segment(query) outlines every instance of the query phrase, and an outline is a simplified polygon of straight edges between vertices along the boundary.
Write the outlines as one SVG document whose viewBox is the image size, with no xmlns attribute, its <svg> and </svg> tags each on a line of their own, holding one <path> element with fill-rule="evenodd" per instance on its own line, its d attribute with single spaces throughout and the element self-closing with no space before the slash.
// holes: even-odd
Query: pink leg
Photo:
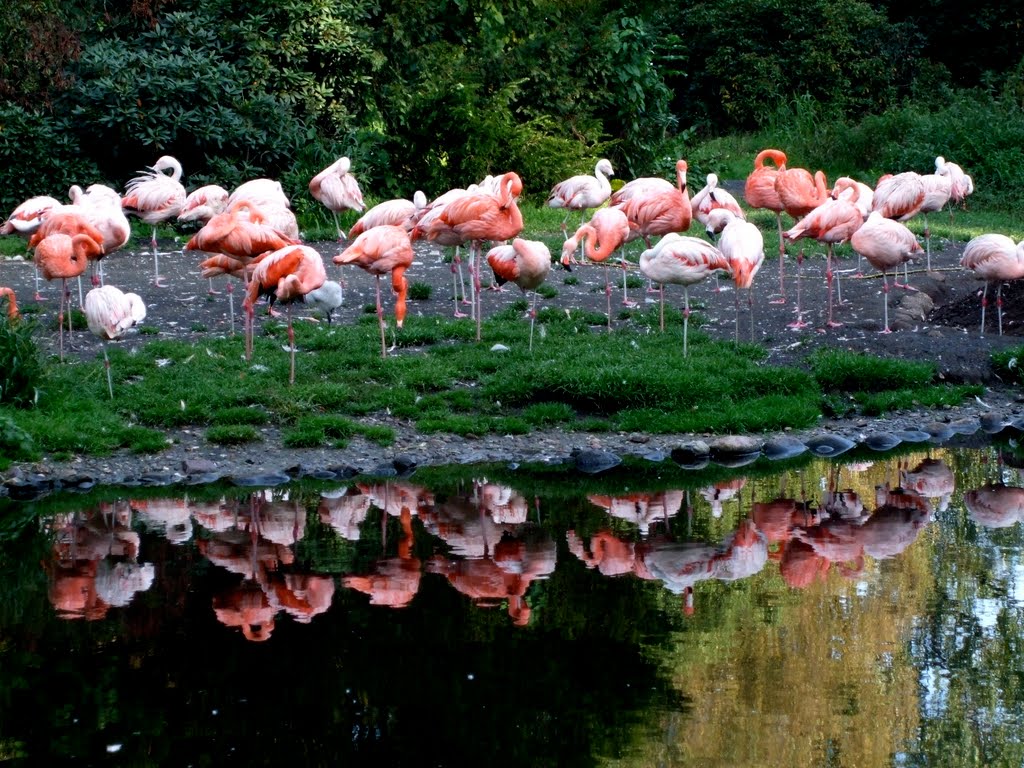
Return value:
<svg viewBox="0 0 1024 768">
<path fill-rule="evenodd" d="M 997 302 L 996 300 L 998 316 L 998 335 L 1002 336 L 1002 309 L 1003 303 L 1001 297 L 1002 282 L 997 283 Z"/>
<path fill-rule="evenodd" d="M 786 304 L 784 281 L 784 271 L 785 243 L 781 221 L 781 212 L 776 212 L 778 236 L 779 238 L 779 269 L 780 291 L 780 298 L 769 302 L 772 304 Z"/>
<path fill-rule="evenodd" d="M 797 330 L 807 327 L 808 323 L 802 320 L 801 297 L 801 287 L 803 254 L 803 249 L 801 248 L 798 253 L 797 260 L 796 297 L 796 308 L 797 320 L 787 325 L 787 327 Z"/>
<path fill-rule="evenodd" d="M 607 326 L 609 331 L 611 331 L 610 306 L 610 300 L 611 290 L 610 285 L 609 266 L 606 262 L 605 266 L 606 282 L 606 306 Z"/>
<path fill-rule="evenodd" d="M 287 311 L 288 331 L 288 336 L 290 352 L 290 370 L 289 385 L 294 385 L 295 375 L 295 347 L 294 332 L 292 323 L 291 306 L 289 302 Z"/>
<path fill-rule="evenodd" d="M 843 324 L 833 321 L 833 308 L 832 285 L 834 274 L 832 268 L 832 245 L 828 243 L 826 267 L 826 277 L 828 296 L 828 306 L 826 328 L 832 328 L 838 327 Z"/>
<path fill-rule="evenodd" d="M 381 340 L 381 346 L 382 358 L 386 358 L 386 344 L 384 323 L 380 289 L 379 275 L 375 275 L 376 285 L 376 304 Z"/>
<path fill-rule="evenodd" d="M 884 309 L 884 327 L 881 333 L 888 334 L 892 332 L 889 326 L 888 315 L 888 302 L 889 286 L 887 282 L 887 275 L 885 270 L 883 270 L 883 287 Z"/>
<path fill-rule="evenodd" d="M 684 324 L 683 351 L 684 357 L 688 357 L 688 319 L 690 315 L 690 311 L 688 297 L 688 286 L 684 285 L 684 313 L 683 311 Z"/>
<path fill-rule="evenodd" d="M 981 324 L 979 338 L 984 337 L 985 321 L 985 316 L 987 304 L 987 280 L 983 288 L 983 293 L 981 303 Z"/>
</svg>

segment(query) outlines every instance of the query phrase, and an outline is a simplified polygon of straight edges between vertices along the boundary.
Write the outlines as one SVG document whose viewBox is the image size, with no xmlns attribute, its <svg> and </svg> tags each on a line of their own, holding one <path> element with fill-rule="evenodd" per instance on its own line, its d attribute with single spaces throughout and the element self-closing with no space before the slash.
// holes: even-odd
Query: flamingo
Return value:
<svg viewBox="0 0 1024 768">
<path fill-rule="evenodd" d="M 362 233 L 341 253 L 333 257 L 334 264 L 355 264 L 376 277 L 377 313 L 381 336 L 381 347 L 382 359 L 387 357 L 383 313 L 380 294 L 380 275 L 391 273 L 392 290 L 396 295 L 395 314 L 397 328 L 401 328 L 405 319 L 407 284 L 404 271 L 412 264 L 414 256 L 409 233 L 402 227 L 394 225 L 381 225 Z"/>
<path fill-rule="evenodd" d="M 516 172 L 508 172 L 499 177 L 497 194 L 481 193 L 458 196 L 447 204 L 426 232 L 429 241 L 442 237 L 457 236 L 463 242 L 472 241 L 473 254 L 471 270 L 473 276 L 474 310 L 477 324 L 476 339 L 480 341 L 480 329 L 481 321 L 479 307 L 480 274 L 479 267 L 482 240 L 505 241 L 518 235 L 523 230 L 523 218 L 516 201 L 523 190 L 522 181 Z"/>
<path fill-rule="evenodd" d="M 291 313 L 292 302 L 303 300 L 304 296 L 323 285 L 326 279 L 326 273 L 321 256 L 313 248 L 303 245 L 288 245 L 265 256 L 254 268 L 243 305 L 247 315 L 247 337 L 246 360 L 251 359 L 253 327 L 253 306 L 259 295 L 268 295 L 270 299 L 287 305 L 288 336 L 290 352 L 290 368 L 289 385 L 293 385 L 295 377 L 295 347 Z"/>
<path fill-rule="evenodd" d="M 775 183 L 775 188 L 785 212 L 795 219 L 805 216 L 829 198 L 829 192 L 825 175 L 822 171 L 816 171 L 813 176 L 806 168 L 785 168 L 778 171 Z"/>
<path fill-rule="evenodd" d="M 568 239 L 566 224 L 570 210 L 581 210 L 585 222 L 587 210 L 601 206 L 611 196 L 611 187 L 608 178 L 614 174 L 613 168 L 609 159 L 601 158 L 596 164 L 593 175 L 576 175 L 557 183 L 552 189 L 545 204 L 553 208 L 563 208 L 567 211 L 566 216 L 561 225 L 564 237 Z"/>
<path fill-rule="evenodd" d="M 246 312 L 246 359 L 252 359 L 253 343 L 253 306 L 260 296 L 270 296 L 270 302 L 278 301 L 288 306 L 288 345 L 291 352 L 292 363 L 288 384 L 295 384 L 295 331 L 292 327 L 292 303 L 303 299 L 306 294 L 324 285 L 327 275 L 321 255 L 308 246 L 290 245 L 267 254 L 255 266 L 242 305 Z"/>
<path fill-rule="evenodd" d="M 372 207 L 359 219 L 349 231 L 348 236 L 352 240 L 368 229 L 385 224 L 401 226 L 411 232 L 413 228 L 416 214 L 427 206 L 425 194 L 421 191 L 416 191 L 413 200 L 395 199 L 386 201 Z"/>
<path fill-rule="evenodd" d="M 84 308 L 89 330 L 103 341 L 104 365 L 106 370 L 109 396 L 113 399 L 112 379 L 109 358 L 107 352 L 107 341 L 119 339 L 131 328 L 146 318 L 146 307 L 141 297 L 133 293 L 124 293 L 113 285 L 92 288 L 86 296 Z"/>
<path fill-rule="evenodd" d="M 91 282 L 94 287 L 103 283 L 103 258 L 125 246 L 129 241 L 131 234 L 131 227 L 122 207 L 122 200 L 116 190 L 101 184 L 92 184 L 82 193 L 76 186 L 72 187 L 69 194 L 74 203 L 71 207 L 75 213 L 81 213 L 102 235 L 102 253 L 90 262 L 90 267 L 97 265 L 99 274 L 93 271 Z M 49 217 L 69 208 L 65 206 L 50 212 Z"/>
<path fill-rule="evenodd" d="M 739 288 L 746 288 L 748 292 L 748 304 L 751 322 L 751 341 L 754 334 L 752 287 L 752 282 L 763 262 L 764 256 L 763 237 L 760 231 L 754 224 L 734 217 L 723 229 L 719 241 L 718 247 L 729 263 L 731 273 L 737 289 L 736 300 L 735 339 L 738 344 L 738 326 L 739 322 L 738 299 Z"/>
<path fill-rule="evenodd" d="M 745 214 L 735 197 L 726 190 L 718 188 L 719 180 L 717 174 L 711 173 L 706 176 L 706 185 L 690 201 L 693 217 L 705 226 L 705 230 L 710 236 L 715 237 L 720 233 L 726 222 L 725 218 L 714 212 L 726 210 L 737 218 L 745 220 Z M 715 282 L 715 292 L 720 292 L 717 270 L 714 274 Z"/>
<path fill-rule="evenodd" d="M 606 287 L 606 313 L 608 330 L 611 331 L 610 306 L 611 291 L 607 261 L 617 248 L 621 248 L 631 235 L 631 227 L 626 214 L 616 206 L 597 210 L 589 222 L 582 225 L 563 245 L 561 260 L 562 265 L 568 269 L 575 263 L 574 254 L 579 244 L 585 242 L 584 254 L 592 263 L 605 263 Z"/>
<path fill-rule="evenodd" d="M 349 173 L 351 163 L 348 157 L 341 157 L 311 179 L 308 186 L 311 195 L 326 206 L 332 213 L 336 226 L 339 242 L 346 238 L 338 220 L 338 212 L 349 209 L 362 212 L 364 208 L 363 196 L 356 179 Z"/>
<path fill-rule="evenodd" d="M 182 174 L 182 166 L 174 157 L 166 155 L 159 158 L 151 168 L 128 182 L 125 197 L 120 201 L 123 208 L 139 216 L 144 221 L 153 226 L 151 242 L 154 259 L 154 277 L 152 282 L 155 287 L 167 287 L 160 282 L 156 233 L 158 223 L 177 217 L 186 199 L 186 192 L 180 181 Z M 165 169 L 172 171 L 170 176 L 164 174 Z"/>
<path fill-rule="evenodd" d="M 851 201 L 858 208 L 864 220 L 871 214 L 873 199 L 873 189 L 868 185 L 845 175 L 837 179 L 834 185 L 830 196 L 834 199 L 838 199 L 845 190 L 852 188 L 856 190 Z M 862 276 L 862 257 L 858 254 L 857 276 Z"/>
<path fill-rule="evenodd" d="M 671 233 L 680 233 L 689 229 L 693 214 L 687 191 L 687 162 L 679 159 L 676 164 L 676 183 L 674 187 L 661 180 L 662 184 L 648 184 L 646 180 L 642 180 L 646 186 L 638 187 L 635 192 L 627 196 L 620 196 L 617 203 L 613 198 L 612 204 L 625 214 L 630 225 L 650 248 L 650 237 Z M 627 184 L 619 192 L 626 190 Z"/>
<path fill-rule="evenodd" d="M 919 212 L 924 202 L 926 194 L 921 175 L 915 172 L 905 172 L 894 175 L 887 174 L 880 178 L 873 193 L 872 210 L 880 212 L 882 216 L 904 222 L 909 220 Z"/>
<path fill-rule="evenodd" d="M 463 303 L 469 303 L 466 294 L 461 265 L 459 250 L 464 241 L 461 236 L 449 229 L 435 233 L 433 240 L 441 246 L 454 248 L 451 270 L 453 282 L 454 317 L 461 318 L 467 316 L 458 310 L 459 296 L 460 285 Z M 456 187 L 441 195 L 417 212 L 414 218 L 414 225 L 410 235 L 412 241 L 416 241 L 426 233 L 441 214 L 444 207 L 450 202 L 458 197 L 471 194 L 469 190 Z M 456 271 L 459 275 L 456 282 Z"/>
<path fill-rule="evenodd" d="M 670 233 L 664 236 L 654 248 L 646 250 L 641 254 L 639 264 L 641 272 L 653 281 L 661 284 L 661 329 L 664 330 L 664 283 L 681 284 L 684 289 L 683 336 L 683 356 L 688 356 L 688 320 L 690 313 L 688 293 L 689 287 L 703 280 L 715 271 L 731 272 L 730 262 L 718 248 L 702 239 Z"/>
<path fill-rule="evenodd" d="M 778 174 L 786 169 L 787 155 L 779 150 L 768 148 L 758 153 L 754 161 L 754 169 L 745 181 L 744 196 L 747 203 L 753 208 L 769 210 L 775 213 L 779 242 L 779 260 L 780 298 L 776 303 L 785 304 L 784 271 L 785 246 L 781 218 L 781 213 L 786 209 L 775 187 Z M 766 165 L 765 161 L 771 161 L 772 165 Z"/>
<path fill-rule="evenodd" d="M 826 278 L 828 295 L 828 308 L 827 327 L 834 327 L 841 325 L 833 321 L 832 283 L 833 277 L 832 265 L 834 245 L 848 240 L 864 222 L 863 216 L 853 201 L 857 193 L 856 187 L 846 190 L 836 199 L 828 198 L 821 204 L 808 213 L 789 230 L 783 236 L 792 241 L 806 236 L 827 244 Z M 799 315 L 799 301 L 798 304 L 798 319 L 791 327 L 802 327 L 803 323 Z"/>
<path fill-rule="evenodd" d="M 48 281 L 57 278 L 62 279 L 62 292 L 58 314 L 60 358 L 63 362 L 63 324 L 64 308 L 69 296 L 66 284 L 68 278 L 77 277 L 84 273 L 90 256 L 100 253 L 101 247 L 97 239 L 89 234 L 87 230 L 72 235 L 65 232 L 54 232 L 39 239 L 34 245 L 35 249 L 34 258 L 44 278 Z M 69 313 L 69 335 L 70 333 L 70 311 Z M 40 235 L 41 229 L 35 235 Z"/>
<path fill-rule="evenodd" d="M 61 206 L 60 201 L 50 196 L 37 196 L 27 200 L 15 207 L 11 214 L 0 226 L 0 235 L 17 234 L 27 239 L 31 237 L 40 226 L 44 215 L 50 210 Z M 40 302 L 39 279 L 38 268 L 35 268 L 35 300 Z"/>
<path fill-rule="evenodd" d="M 987 302 L 987 289 L 989 281 L 997 281 L 998 334 L 1002 336 L 1002 309 L 1001 290 L 1003 282 L 1024 278 L 1024 241 L 1016 244 L 1007 236 L 1000 234 L 983 234 L 973 239 L 967 244 L 960 262 L 961 266 L 974 271 L 977 276 L 985 281 L 981 305 L 981 324 L 979 336 L 984 337 L 985 313 Z"/>
<path fill-rule="evenodd" d="M 955 163 L 946 161 L 941 155 L 935 158 L 936 173 L 949 176 L 951 183 L 950 202 L 950 218 L 952 224 L 953 216 L 952 205 L 963 203 L 968 195 L 973 194 L 974 188 L 972 177 L 963 172 L 960 166 Z"/>
<path fill-rule="evenodd" d="M 873 267 L 882 271 L 883 277 L 884 317 L 884 327 L 882 333 L 891 333 L 888 320 L 888 295 L 887 270 L 898 269 L 899 265 L 918 257 L 922 249 L 913 233 L 902 223 L 883 217 L 880 212 L 874 210 L 863 225 L 852 235 L 851 244 L 856 252 L 864 256 Z"/>
<path fill-rule="evenodd" d="M 530 311 L 530 333 L 529 348 L 532 352 L 533 331 L 536 315 L 537 288 L 544 282 L 551 268 L 551 255 L 547 246 L 539 241 L 526 240 L 516 237 L 511 244 L 494 247 L 488 253 L 486 258 L 494 273 L 496 282 L 500 285 L 506 282 L 513 282 L 524 292 L 533 291 L 534 295 Z"/>
<path fill-rule="evenodd" d="M 972 520 L 989 528 L 1002 528 L 1009 527 L 1024 520 L 1024 488 L 995 484 L 989 484 L 966 492 L 962 498 Z"/>
</svg>

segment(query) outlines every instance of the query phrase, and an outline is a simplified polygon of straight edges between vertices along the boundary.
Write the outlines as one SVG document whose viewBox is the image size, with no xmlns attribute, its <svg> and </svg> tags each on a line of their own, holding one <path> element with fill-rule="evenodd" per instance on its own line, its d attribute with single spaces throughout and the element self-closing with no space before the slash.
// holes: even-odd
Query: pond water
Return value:
<svg viewBox="0 0 1024 768">
<path fill-rule="evenodd" d="M 0 506 L 3 546 L 0 616 L 0 759 L 19 764 L 215 765 L 536 766 L 1024 765 L 1023 484 L 998 446 L 913 452 L 687 471 L 666 464 L 622 467 L 594 478 L 554 468 L 421 469 L 411 477 L 275 487 L 109 488 Z"/>
</svg>

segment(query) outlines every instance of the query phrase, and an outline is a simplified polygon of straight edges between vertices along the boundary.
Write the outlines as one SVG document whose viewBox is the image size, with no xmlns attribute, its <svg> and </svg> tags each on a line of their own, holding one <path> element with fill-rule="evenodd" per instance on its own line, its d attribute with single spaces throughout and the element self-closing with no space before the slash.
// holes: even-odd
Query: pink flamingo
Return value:
<svg viewBox="0 0 1024 768">
<path fill-rule="evenodd" d="M 351 163 L 348 157 L 341 157 L 310 180 L 309 189 L 311 195 L 326 206 L 332 213 L 336 225 L 339 242 L 346 237 L 338 222 L 338 212 L 349 209 L 362 212 L 364 208 L 363 197 L 357 181 L 350 173 Z"/>
<path fill-rule="evenodd" d="M 888 294 L 887 271 L 918 257 L 922 249 L 915 236 L 904 224 L 883 217 L 880 212 L 876 211 L 870 215 L 865 223 L 852 235 L 851 242 L 852 246 L 857 253 L 863 255 L 873 267 L 882 271 L 883 277 L 884 317 L 884 327 L 882 333 L 891 333 L 888 318 Z"/>
<path fill-rule="evenodd" d="M 243 304 L 247 317 L 246 360 L 251 359 L 252 347 L 254 303 L 261 294 L 269 296 L 271 302 L 277 301 L 287 305 L 288 336 L 290 353 L 290 368 L 289 385 L 295 384 L 295 345 L 291 314 L 291 306 L 294 301 L 302 301 L 307 294 L 323 285 L 326 279 L 326 273 L 320 254 L 312 248 L 304 245 L 288 245 L 273 252 L 261 259 L 254 269 Z"/>
<path fill-rule="evenodd" d="M 557 183 L 552 189 L 547 199 L 546 206 L 566 209 L 566 216 L 561 225 L 564 237 L 568 239 L 566 225 L 570 210 L 580 210 L 585 222 L 587 210 L 601 206 L 611 196 L 611 187 L 608 178 L 615 174 L 609 159 L 601 158 L 596 164 L 593 176 L 587 175 L 576 175 Z"/>
<path fill-rule="evenodd" d="M 121 338 L 129 329 L 146 318 L 146 307 L 141 297 L 133 293 L 125 293 L 113 286 L 108 285 L 94 288 L 85 296 L 84 309 L 89 330 L 103 341 L 104 364 L 107 377 L 109 397 L 113 399 L 111 368 L 107 350 L 107 342 Z"/>
<path fill-rule="evenodd" d="M 544 282 L 551 268 L 551 255 L 547 246 L 539 241 L 526 240 L 516 237 L 510 245 L 503 245 L 490 249 L 486 258 L 494 273 L 496 282 L 500 285 L 506 282 L 513 282 L 524 292 L 533 291 L 533 298 L 530 311 L 530 333 L 529 348 L 532 352 L 533 331 L 536 315 L 537 288 Z"/>
<path fill-rule="evenodd" d="M 781 213 L 786 209 L 775 187 L 778 174 L 786 169 L 787 156 L 784 152 L 774 149 L 763 149 L 755 158 L 753 171 L 745 180 L 744 197 L 748 204 L 753 208 L 769 210 L 775 213 L 779 242 L 779 260 L 780 298 L 776 303 L 785 304 L 784 269 L 785 245 L 781 220 Z M 771 161 L 772 165 L 766 165 L 765 161 Z"/>
<path fill-rule="evenodd" d="M 827 198 L 824 202 L 808 213 L 789 230 L 783 236 L 790 240 L 796 240 L 806 236 L 827 244 L 826 280 L 828 295 L 828 308 L 827 327 L 835 327 L 842 324 L 833 322 L 832 284 L 834 275 L 832 268 L 833 248 L 835 244 L 844 242 L 852 236 L 864 222 L 863 216 L 853 201 L 856 195 L 856 188 L 843 191 L 838 199 Z M 799 301 L 798 304 L 798 319 L 791 327 L 801 327 L 802 320 L 799 316 Z"/>
<path fill-rule="evenodd" d="M 149 170 L 130 180 L 126 186 L 126 193 L 121 202 L 122 208 L 137 215 L 153 227 L 151 242 L 154 259 L 154 272 L 153 285 L 157 287 L 167 287 L 160 282 L 156 233 L 158 224 L 178 216 L 186 197 L 186 192 L 180 181 L 182 174 L 182 165 L 172 156 L 161 156 Z M 172 171 L 170 176 L 164 174 L 165 169 Z"/>
<path fill-rule="evenodd" d="M 736 309 L 735 328 L 735 338 L 738 345 L 738 326 L 739 322 L 738 297 L 739 289 L 743 288 L 747 289 L 751 326 L 751 341 L 754 336 L 753 303 L 751 287 L 754 279 L 764 260 L 764 252 L 763 237 L 760 231 L 754 224 L 734 217 L 723 229 L 718 244 L 719 249 L 729 262 L 730 269 L 737 291 L 735 298 Z"/>
<path fill-rule="evenodd" d="M 1003 282 L 1024 278 L 1024 241 L 1016 244 L 1007 236 L 1000 234 L 983 234 L 973 239 L 967 244 L 960 262 L 961 266 L 974 271 L 977 276 L 985 281 L 981 305 L 981 321 L 980 336 L 984 337 L 985 313 L 987 302 L 987 290 L 989 281 L 997 281 L 998 331 L 1002 336 L 1002 307 L 1001 290 Z"/>
<path fill-rule="evenodd" d="M 610 306 L 611 291 L 607 261 L 615 250 L 623 246 L 631 234 L 631 227 L 625 213 L 618 208 L 610 207 L 597 210 L 589 222 L 582 225 L 563 245 L 561 263 L 568 270 L 575 261 L 574 255 L 578 246 L 584 242 L 584 253 L 591 262 L 604 264 L 606 278 L 607 326 L 611 331 Z"/>
<path fill-rule="evenodd" d="M 369 209 L 353 226 L 349 231 L 348 238 L 354 239 L 364 232 L 376 226 L 387 225 L 401 226 L 411 232 L 415 222 L 416 214 L 424 209 L 427 203 L 425 195 L 422 191 L 416 191 L 413 200 L 397 199 L 389 200 L 378 204 Z"/>
<path fill-rule="evenodd" d="M 719 249 L 702 239 L 670 233 L 664 236 L 654 248 L 646 250 L 641 254 L 639 263 L 641 272 L 655 282 L 661 284 L 661 303 L 660 320 L 661 330 L 664 331 L 664 283 L 681 284 L 684 289 L 683 336 L 683 356 L 688 356 L 688 320 L 690 313 L 688 293 L 689 287 L 703 280 L 716 271 L 732 272 L 730 262 Z"/>
<path fill-rule="evenodd" d="M 376 276 L 377 315 L 380 329 L 382 358 L 386 358 L 385 330 L 380 292 L 380 275 L 390 273 L 392 289 L 396 296 L 395 310 L 396 326 L 400 329 L 403 324 L 406 312 L 407 283 L 404 272 L 412 264 L 414 256 L 409 233 L 402 227 L 394 225 L 382 225 L 363 232 L 340 254 L 333 257 L 334 264 L 353 264 Z"/>
</svg>

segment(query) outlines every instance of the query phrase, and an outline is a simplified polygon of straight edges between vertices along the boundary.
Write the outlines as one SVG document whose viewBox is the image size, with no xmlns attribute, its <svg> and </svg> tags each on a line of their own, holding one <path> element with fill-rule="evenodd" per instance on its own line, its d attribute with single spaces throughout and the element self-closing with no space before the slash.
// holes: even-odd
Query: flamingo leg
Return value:
<svg viewBox="0 0 1024 768">
<path fill-rule="evenodd" d="M 773 304 L 786 304 L 784 282 L 784 269 L 785 247 L 785 241 L 783 235 L 783 230 L 781 220 L 781 212 L 776 211 L 778 238 L 779 236 L 779 269 L 780 291 L 780 298 L 771 302 Z"/>
<path fill-rule="evenodd" d="M 33 263 L 34 269 L 35 290 L 34 301 L 41 301 L 42 297 L 40 291 L 40 277 L 38 268 L 38 264 Z"/>
<path fill-rule="evenodd" d="M 466 299 L 465 285 L 461 265 L 461 259 L 459 253 L 459 247 L 455 246 L 451 270 L 453 281 L 453 291 L 454 313 L 454 318 L 463 318 L 467 316 L 465 313 L 459 311 L 459 286 L 461 285 L 463 303 Z"/>
<path fill-rule="evenodd" d="M 787 327 L 797 330 L 807 327 L 808 323 L 803 322 L 801 304 L 801 285 L 802 275 L 803 249 L 801 248 L 798 253 L 797 258 L 796 298 L 796 308 L 797 320 L 787 325 Z"/>
<path fill-rule="evenodd" d="M 753 304 L 752 285 L 748 289 L 748 310 L 750 318 L 751 334 L 751 342 L 754 342 L 755 330 L 754 325 Z"/>
<path fill-rule="evenodd" d="M 338 240 L 338 242 L 342 242 L 345 238 L 345 235 L 340 226 L 338 215 L 336 211 L 332 211 L 332 214 L 336 228 Z"/>
<path fill-rule="evenodd" d="M 987 288 L 988 284 L 986 280 L 984 285 L 981 303 L 981 324 L 979 338 L 984 338 L 985 319 L 985 315 L 987 304 Z"/>
<path fill-rule="evenodd" d="M 996 302 L 997 306 L 998 326 L 998 335 L 1002 336 L 1002 307 L 1003 305 L 1001 297 L 1002 282 L 997 283 L 997 298 Z"/>
<path fill-rule="evenodd" d="M 208 295 L 217 295 L 221 292 L 215 290 L 213 282 L 212 277 L 208 279 Z"/>
<path fill-rule="evenodd" d="M 81 276 L 80 274 L 77 278 L 77 283 L 79 298 L 79 306 L 84 306 L 84 301 Z"/>
<path fill-rule="evenodd" d="M 287 310 L 288 336 L 290 353 L 290 370 L 289 385 L 294 385 L 295 375 L 295 360 L 296 352 L 294 336 L 294 331 L 292 323 L 291 303 L 288 303 Z"/>
<path fill-rule="evenodd" d="M 659 288 L 660 298 L 660 309 L 659 313 L 660 317 L 660 328 L 661 332 L 664 332 L 665 325 L 664 324 L 664 284 L 660 284 Z"/>
<path fill-rule="evenodd" d="M 892 332 L 889 326 L 888 313 L 888 302 L 889 286 L 887 280 L 887 275 L 885 270 L 883 270 L 883 278 L 884 318 L 884 327 L 881 333 L 888 334 Z"/>
<path fill-rule="evenodd" d="M 690 315 L 690 311 L 688 295 L 688 286 L 684 284 L 684 301 L 683 324 L 683 352 L 684 358 L 688 356 L 688 319 Z"/>
<path fill-rule="evenodd" d="M 112 376 L 110 363 L 107 351 L 107 344 L 105 340 L 102 345 L 107 382 L 110 399 L 113 400 Z"/>
<path fill-rule="evenodd" d="M 926 248 L 926 263 L 927 271 L 931 273 L 930 250 L 930 230 L 927 218 L 927 213 L 922 214 L 924 221 L 924 233 Z"/>
<path fill-rule="evenodd" d="M 826 259 L 826 275 L 828 302 L 827 320 L 826 325 L 829 328 L 839 327 L 843 324 L 833 321 L 833 308 L 832 285 L 834 275 L 832 267 L 832 243 L 828 244 Z"/>
<path fill-rule="evenodd" d="M 151 243 L 154 261 L 154 275 L 152 283 L 154 287 L 161 288 L 169 287 L 162 282 L 159 273 L 159 264 L 158 259 L 159 255 L 156 236 L 157 228 L 154 224 L 152 234 Z"/>
<path fill-rule="evenodd" d="M 65 294 L 67 293 L 66 288 L 66 279 L 62 279 L 62 286 L 61 297 L 59 305 L 58 316 L 59 338 L 59 354 L 60 360 L 62 363 L 64 359 L 63 346 L 63 331 L 64 309 Z"/>
<path fill-rule="evenodd" d="M 476 241 L 473 245 L 474 254 L 473 265 L 473 283 L 475 295 L 476 341 L 481 341 L 481 315 L 482 309 L 481 288 L 480 271 L 482 256 L 482 242 Z"/>
<path fill-rule="evenodd" d="M 254 315 L 255 314 L 253 305 L 247 300 L 242 303 L 246 313 L 245 334 L 245 352 L 247 361 L 251 360 L 253 351 Z"/>
<path fill-rule="evenodd" d="M 375 275 L 376 285 L 376 304 L 381 340 L 381 349 L 382 359 L 386 357 L 386 344 L 384 323 L 379 281 L 380 275 Z"/>
<path fill-rule="evenodd" d="M 738 287 L 734 294 L 734 344 L 738 346 L 739 336 L 739 307 L 738 298 L 739 292 Z"/>
<path fill-rule="evenodd" d="M 530 313 L 530 326 L 529 349 L 532 353 L 532 347 L 536 314 L 536 304 L 538 295 L 535 290 L 534 293 Z"/>
<path fill-rule="evenodd" d="M 610 299 L 611 291 L 610 284 L 609 265 L 605 262 L 606 288 L 606 307 L 607 327 L 609 332 L 611 331 L 610 306 Z"/>
<path fill-rule="evenodd" d="M 234 307 L 233 300 L 233 292 L 234 294 L 233 283 L 229 281 L 226 288 L 229 301 L 229 316 L 231 335 L 233 336 L 235 332 Z"/>
</svg>

